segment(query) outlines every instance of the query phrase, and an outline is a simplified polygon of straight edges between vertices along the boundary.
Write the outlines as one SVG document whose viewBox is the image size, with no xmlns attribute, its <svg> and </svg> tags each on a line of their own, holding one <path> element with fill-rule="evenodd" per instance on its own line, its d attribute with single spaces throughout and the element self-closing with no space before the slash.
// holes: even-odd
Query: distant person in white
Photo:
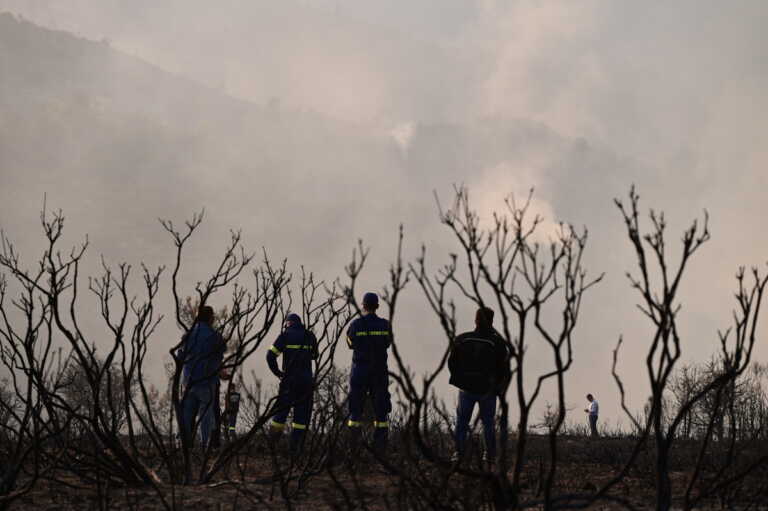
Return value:
<svg viewBox="0 0 768 511">
<path fill-rule="evenodd" d="M 598 401 L 594 398 L 592 394 L 587 394 L 586 398 L 590 403 L 588 407 L 583 411 L 588 414 L 589 423 L 591 432 L 591 437 L 598 437 L 597 424 L 598 417 L 599 411 L 599 406 Z"/>
</svg>

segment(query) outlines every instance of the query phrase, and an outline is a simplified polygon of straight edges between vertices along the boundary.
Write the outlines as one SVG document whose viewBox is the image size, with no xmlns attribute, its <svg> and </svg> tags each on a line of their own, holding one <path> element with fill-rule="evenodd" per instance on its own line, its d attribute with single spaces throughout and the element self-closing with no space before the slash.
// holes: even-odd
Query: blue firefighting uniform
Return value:
<svg viewBox="0 0 768 511">
<path fill-rule="evenodd" d="M 381 448 L 386 444 L 388 429 L 388 415 L 391 410 L 390 394 L 388 388 L 387 350 L 392 342 L 393 336 L 389 321 L 379 317 L 374 313 L 369 313 L 354 320 L 348 329 L 347 338 L 349 348 L 353 350 L 352 367 L 350 377 L 349 406 L 350 417 L 348 424 L 351 428 L 360 428 L 365 398 L 370 393 L 373 399 L 375 417 L 374 446 Z"/>
<path fill-rule="evenodd" d="M 276 410 L 271 426 L 275 431 L 284 429 L 289 410 L 293 409 L 293 417 L 290 447 L 294 449 L 299 447 L 309 424 L 312 410 L 313 378 L 312 362 L 317 356 L 317 340 L 313 333 L 307 330 L 300 324 L 295 324 L 285 329 L 280 335 L 267 353 L 267 361 L 272 372 L 281 379 Z M 282 372 L 278 367 L 276 358 L 283 354 Z"/>
</svg>

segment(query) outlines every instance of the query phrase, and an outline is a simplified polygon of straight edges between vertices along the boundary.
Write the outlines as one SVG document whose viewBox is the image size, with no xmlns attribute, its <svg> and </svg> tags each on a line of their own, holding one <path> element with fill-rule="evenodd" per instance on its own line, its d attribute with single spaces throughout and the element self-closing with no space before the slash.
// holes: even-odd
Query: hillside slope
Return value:
<svg viewBox="0 0 768 511">
<path fill-rule="evenodd" d="M 392 178 L 399 156 L 392 140 L 353 126 L 311 113 L 286 110 L 278 105 L 262 107 L 237 100 L 119 52 L 102 43 L 84 40 L 65 33 L 42 28 L 3 13 L 0 17 L 0 169 L 2 180 L 0 207 L 2 222 L 8 227 L 36 215 L 30 197 L 41 205 L 44 192 L 49 194 L 49 201 L 77 218 L 88 219 L 91 225 L 83 226 L 93 234 L 109 235 L 122 223 L 163 216 L 178 217 L 204 206 L 213 211 L 216 223 L 254 228 L 264 236 L 283 228 L 272 219 L 289 217 L 310 205 L 303 195 L 338 197 L 340 203 L 362 200 L 361 191 L 348 177 L 363 168 Z M 315 221 L 336 222 L 336 212 L 315 211 Z"/>
</svg>

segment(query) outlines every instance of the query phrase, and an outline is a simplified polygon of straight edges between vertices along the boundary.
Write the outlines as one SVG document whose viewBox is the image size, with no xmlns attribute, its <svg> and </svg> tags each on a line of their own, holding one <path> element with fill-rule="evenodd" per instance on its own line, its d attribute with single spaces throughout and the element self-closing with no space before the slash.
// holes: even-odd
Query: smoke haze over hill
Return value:
<svg viewBox="0 0 768 511">
<path fill-rule="evenodd" d="M 568 379 L 568 401 L 577 405 L 590 390 L 599 398 L 607 419 L 620 418 L 610 372 L 611 352 L 620 333 L 627 339 L 622 368 L 633 391 L 632 406 L 642 406 L 646 390 L 642 371 L 634 361 L 645 352 L 645 327 L 623 273 L 635 264 L 612 200 L 636 184 L 646 206 L 666 210 L 672 234 L 708 209 L 713 239 L 694 260 L 684 288 L 682 322 L 689 359 L 707 358 L 717 344 L 716 329 L 728 326 L 734 273 L 738 265 L 765 265 L 768 243 L 762 233 L 766 207 L 768 114 L 768 36 L 763 28 L 768 6 L 760 1 L 736 3 L 687 1 L 666 5 L 606 2 L 388 2 L 311 0 L 279 2 L 117 1 L 0 0 L 0 36 L 0 225 L 27 256 L 40 249 L 38 215 L 45 193 L 49 206 L 64 209 L 72 243 L 88 232 L 94 272 L 101 252 L 110 260 L 169 264 L 173 246 L 155 220 L 159 217 L 180 221 L 205 206 L 207 218 L 189 256 L 189 288 L 212 267 L 229 227 L 242 228 L 248 245 L 331 278 L 340 274 L 358 237 L 372 246 L 372 259 L 361 287 L 379 289 L 386 281 L 386 268 L 395 252 L 397 225 L 406 224 L 405 256 L 413 258 L 426 241 L 435 266 L 456 249 L 438 223 L 433 191 L 447 199 L 455 182 L 469 185 L 477 210 L 488 217 L 510 191 L 522 197 L 535 185 L 537 207 L 552 223 L 562 220 L 589 227 L 588 269 L 608 275 L 587 299 L 576 337 L 578 352 Z M 408 289 L 394 325 L 405 356 L 418 373 L 431 367 L 446 341 L 415 286 Z M 178 333 L 171 321 L 166 321 L 157 339 L 176 340 Z M 155 370 L 159 378 L 165 345 L 157 345 Z M 258 374 L 267 374 L 260 354 L 253 362 Z M 347 353 L 338 354 L 337 364 L 348 365 Z M 468 313 L 459 328 L 472 327 Z"/>
</svg>

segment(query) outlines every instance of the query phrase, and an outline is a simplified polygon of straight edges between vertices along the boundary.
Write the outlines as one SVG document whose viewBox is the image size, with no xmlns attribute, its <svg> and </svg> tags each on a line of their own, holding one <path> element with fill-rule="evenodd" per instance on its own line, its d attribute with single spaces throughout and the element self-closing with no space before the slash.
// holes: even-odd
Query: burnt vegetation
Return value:
<svg viewBox="0 0 768 511">
<path fill-rule="evenodd" d="M 530 195 L 522 201 L 508 200 L 504 209 L 484 219 L 472 208 L 467 190 L 459 187 L 447 208 L 438 203 L 440 223 L 454 236 L 455 253 L 433 255 L 425 245 L 412 261 L 403 257 L 404 235 L 401 227 L 389 275 L 382 280 L 383 314 L 397 327 L 397 302 L 405 286 L 414 286 L 441 326 L 446 346 L 426 373 L 417 375 L 401 354 L 396 336 L 390 351 L 390 389 L 394 397 L 388 452 L 373 451 L 367 429 L 362 451 L 349 451 L 346 398 L 348 371 L 333 362 L 351 320 L 360 313 L 358 280 L 365 270 L 369 249 L 360 241 L 339 280 L 321 282 L 307 269 L 291 273 L 287 261 L 274 262 L 266 251 L 248 252 L 236 230 L 206 279 L 187 285 L 183 258 L 204 217 L 201 212 L 179 225 L 161 220 L 175 258 L 169 268 L 103 261 L 98 275 L 83 275 L 88 239 L 73 247 L 63 246 L 64 215 L 44 210 L 40 216 L 45 247 L 38 259 L 24 260 L 4 233 L 0 258 L 0 508 L 111 509 L 181 509 L 191 506 L 216 509 L 550 509 L 753 509 L 768 502 L 766 430 L 768 414 L 767 368 L 753 360 L 766 277 L 760 269 L 737 269 L 731 325 L 717 333 L 721 348 L 705 364 L 683 364 L 685 342 L 677 323 L 682 311 L 678 295 L 690 261 L 710 238 L 706 215 L 683 232 L 681 242 L 670 243 L 663 213 L 643 214 L 635 191 L 615 202 L 637 260 L 627 276 L 639 309 L 651 326 L 644 366 L 651 392 L 642 411 L 626 406 L 627 389 L 618 370 L 622 340 L 617 341 L 612 372 L 631 429 L 587 441 L 586 431 L 566 422 L 566 381 L 578 344 L 578 326 L 584 301 L 603 276 L 583 267 L 589 233 L 561 223 L 554 234 L 541 235 L 542 219 L 530 212 Z M 484 463 L 476 438 L 466 460 L 452 460 L 454 413 L 435 393 L 435 381 L 446 373 L 449 343 L 456 336 L 457 311 L 469 305 L 496 310 L 496 328 L 513 349 L 512 380 L 500 397 L 497 415 L 498 460 Z M 182 361 L 176 354 L 183 336 L 191 327 L 198 304 L 217 303 L 217 329 L 228 342 L 221 367 L 233 377 L 222 382 L 221 397 L 240 393 L 237 433 L 222 430 L 221 444 L 203 449 L 182 432 Z M 291 455 L 284 440 L 271 441 L 266 429 L 277 406 L 275 395 L 242 369 L 245 363 L 263 355 L 289 311 L 299 313 L 318 340 L 312 418 L 301 454 Z M 161 342 L 168 350 L 165 379 L 161 385 L 146 373 L 148 346 Z M 175 321 L 180 336 L 171 343 L 156 334 L 161 321 Z M 171 294 L 176 307 L 169 315 L 158 309 L 160 293 Z M 551 363 L 546 367 L 529 362 L 531 354 L 544 352 Z M 542 420 L 534 410 L 547 409 Z"/>
</svg>

